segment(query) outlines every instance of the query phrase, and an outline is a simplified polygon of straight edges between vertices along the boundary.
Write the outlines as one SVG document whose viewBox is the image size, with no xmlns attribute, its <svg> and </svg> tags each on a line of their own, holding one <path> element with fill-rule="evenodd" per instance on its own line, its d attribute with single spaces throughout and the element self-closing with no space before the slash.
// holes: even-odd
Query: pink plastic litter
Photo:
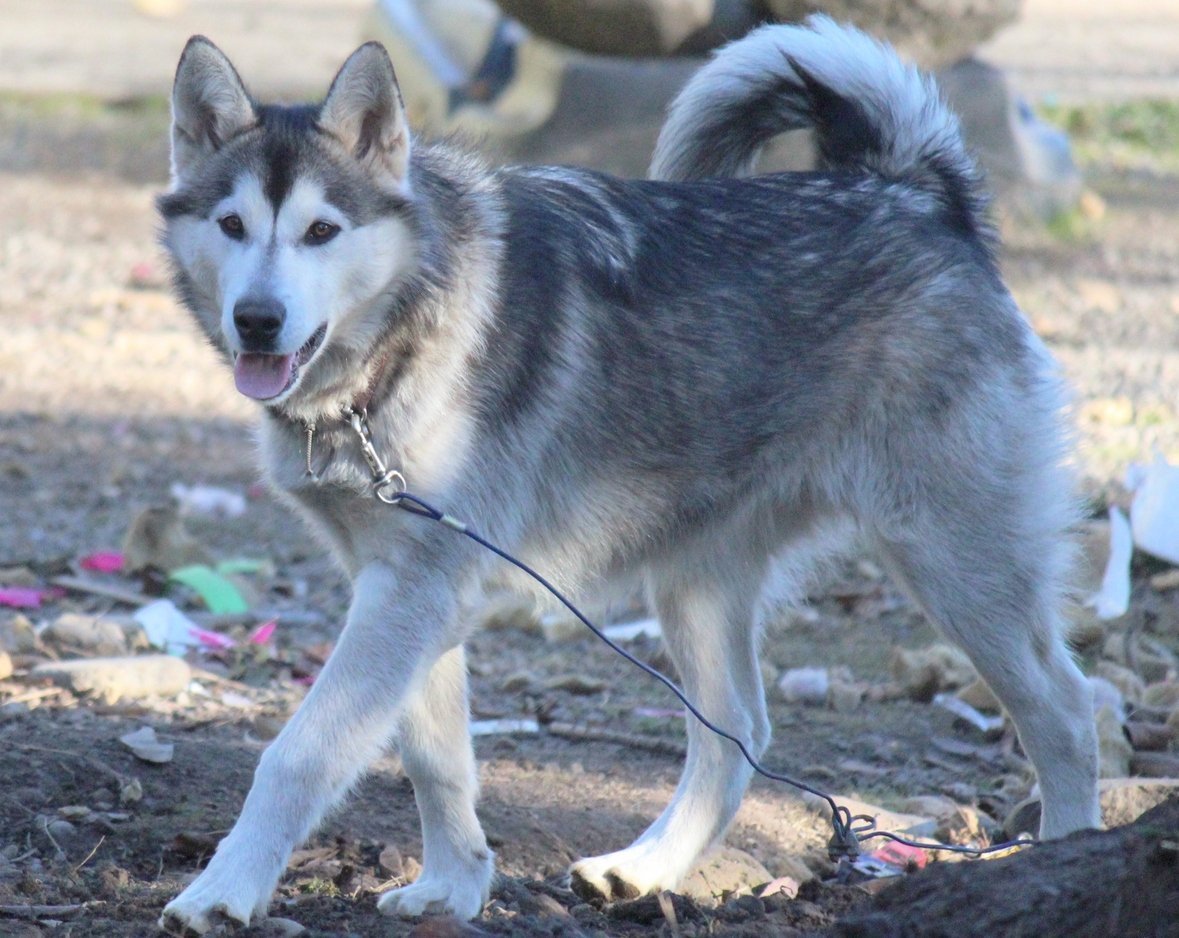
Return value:
<svg viewBox="0 0 1179 938">
<path fill-rule="evenodd" d="M 99 572 L 108 573 L 121 572 L 125 567 L 125 558 L 121 552 L 109 551 L 93 553 L 81 558 L 78 563 L 82 569 Z"/>
<path fill-rule="evenodd" d="M 201 644 L 207 647 L 218 649 L 228 649 L 234 647 L 236 643 L 233 639 L 229 637 L 216 632 L 197 628 L 192 628 L 189 633 Z"/>
<path fill-rule="evenodd" d="M 46 597 L 48 591 L 39 588 L 21 587 L 0 587 L 0 605 L 15 608 L 38 608 Z"/>
<path fill-rule="evenodd" d="M 272 619 L 257 626 L 247 639 L 247 643 L 257 645 L 263 645 L 268 643 L 271 639 L 277 627 L 277 620 Z"/>
</svg>

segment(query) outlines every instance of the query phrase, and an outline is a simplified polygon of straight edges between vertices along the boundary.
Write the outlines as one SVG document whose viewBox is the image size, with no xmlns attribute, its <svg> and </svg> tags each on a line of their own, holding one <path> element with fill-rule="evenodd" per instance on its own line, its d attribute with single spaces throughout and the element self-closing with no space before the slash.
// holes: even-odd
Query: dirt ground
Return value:
<svg viewBox="0 0 1179 938">
<path fill-rule="evenodd" d="M 265 565 L 244 579 L 259 615 L 221 628 L 238 639 L 272 613 L 279 624 L 272 644 L 194 658 L 194 682 L 178 695 L 127 702 L 72 693 L 29 675 L 38 662 L 95 653 L 37 632 L 64 613 L 125 616 L 134 608 L 108 596 L 68 591 L 31 610 L 0 609 L 0 646 L 10 650 L 16 673 L 0 683 L 0 935 L 148 936 L 163 905 L 192 876 L 236 815 L 258 756 L 323 660 L 347 603 L 347 584 L 255 482 L 248 406 L 165 291 L 150 202 L 166 174 L 165 114 L 156 101 L 131 98 L 156 76 L 143 62 L 114 76 L 107 61 L 61 87 L 29 78 L 48 61 L 43 5 L 0 0 L 4 21 L 28 26 L 25 46 L 7 29 L 0 48 L 25 51 L 29 75 L 12 78 L 12 55 L 0 55 L 0 412 L 0 586 L 44 586 L 90 552 L 119 549 L 133 517 L 149 506 L 170 504 L 172 483 L 215 485 L 248 496 L 244 516 L 186 518 L 187 530 L 212 558 L 261 558 Z M 532 615 L 516 615 L 471 642 L 473 719 L 536 719 L 540 732 L 490 734 L 476 739 L 483 791 L 480 813 L 504 874 L 477 929 L 496 934 L 831 934 L 862 935 L 979 934 L 985 908 L 988 934 L 1177 935 L 1179 810 L 1164 805 L 1133 830 L 1090 835 L 983 865 L 940 863 L 881 892 L 882 881 L 838 883 L 824 851 L 830 828 L 818 810 L 787 787 L 760 780 L 753 785 L 726 843 L 762 864 L 771 877 L 815 878 L 795 898 L 645 899 L 612 908 L 583 903 L 562 885 L 570 860 L 624 846 L 660 810 L 675 788 L 684 736 L 674 699 L 588 636 L 547 637 Z M 1022 23 L 995 42 L 992 55 L 1074 128 L 1090 192 L 1082 211 L 1048 226 L 1004 220 L 1003 269 L 1018 300 L 1061 361 L 1077 392 L 1078 466 L 1094 517 L 1126 499 L 1125 468 L 1160 451 L 1179 463 L 1179 162 L 1167 143 L 1179 106 L 1147 118 L 1110 103 L 1179 96 L 1179 79 L 1152 63 L 1158 35 L 1176 35 L 1177 12 L 1139 0 L 1120 21 L 1075 22 L 1060 0 L 1037 0 Z M 864 699 L 809 706 L 772 693 L 773 744 L 764 762 L 835 793 L 922 815 L 920 797 L 941 796 L 968 808 L 989 836 L 1032 787 L 1029 771 L 1009 733 L 987 739 L 939 706 L 891 691 L 893 649 L 925 647 L 937 636 L 865 558 L 851 558 L 802 612 L 777 610 L 768 618 L 766 681 L 798 666 L 836 667 Z M 375 911 L 378 892 L 414 876 L 422 852 L 411 788 L 390 754 L 293 860 L 270 912 L 320 935 L 474 935 L 465 925 L 393 923 Z M 1130 614 L 1107 630 L 1147 637 L 1160 656 L 1179 654 L 1179 595 L 1161 562 L 1139 560 Z M 145 724 L 175 748 L 171 762 L 138 761 L 118 737 Z M 290 2 L 286 16 L 305 16 L 297 42 L 320 27 L 315 4 Z M 1087 670 L 1109 655 L 1104 632 L 1080 650 Z M 334 24 L 315 50 L 314 67 L 348 37 Z M 93 573 L 106 586 L 151 591 L 160 583 Z M 85 93 L 91 80 L 127 86 L 98 101 Z M 91 36 L 75 21 L 60 34 L 76 50 Z M 647 661 L 663 662 L 656 639 L 629 646 Z M 1046 35 L 1054 37 L 1050 55 L 1032 60 Z M 1077 917 L 1043 917 L 1068 903 Z"/>
</svg>

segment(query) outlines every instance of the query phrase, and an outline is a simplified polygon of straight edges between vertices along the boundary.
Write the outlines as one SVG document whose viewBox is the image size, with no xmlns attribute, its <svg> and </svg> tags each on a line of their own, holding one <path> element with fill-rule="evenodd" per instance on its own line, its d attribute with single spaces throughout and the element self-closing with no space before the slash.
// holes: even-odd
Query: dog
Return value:
<svg viewBox="0 0 1179 938">
<path fill-rule="evenodd" d="M 406 490 L 458 517 L 575 593 L 634 576 L 644 584 L 689 698 L 757 757 L 771 736 L 757 660 L 759 597 L 773 569 L 801 579 L 808 563 L 851 531 L 869 545 L 927 616 L 965 650 L 1010 714 L 1039 774 L 1043 838 L 1099 825 L 1096 747 L 1089 688 L 1066 648 L 1062 615 L 1076 511 L 1061 376 L 1000 280 L 979 176 L 933 83 L 866 34 L 817 17 L 801 26 L 765 26 L 718 52 L 671 105 L 648 180 L 621 180 L 576 168 L 488 167 L 457 145 L 412 139 L 391 62 L 381 45 L 365 44 L 346 60 L 319 106 L 258 105 L 226 57 L 205 38 L 193 37 L 180 58 L 173 93 L 171 188 L 157 200 L 178 296 L 233 369 L 237 390 L 261 403 L 261 466 L 275 493 L 308 521 L 350 575 L 354 596 L 336 649 L 300 708 L 263 755 L 239 818 L 201 874 L 163 910 L 163 927 L 201 934 L 222 918 L 244 922 L 263 915 L 290 854 L 390 741 L 397 744 L 420 811 L 424 853 L 419 879 L 379 898 L 386 914 L 478 916 L 488 897 L 494 859 L 476 816 L 477 773 L 470 741 L 463 643 L 481 583 L 499 561 L 450 529 L 392 506 Z M 611 900 L 674 887 L 731 822 L 753 771 L 733 745 L 689 720 L 687 764 L 670 805 L 630 847 L 572 865 L 573 887 Z M 815 172 L 747 176 L 761 146 L 777 132 L 812 127 L 820 165 Z"/>
</svg>

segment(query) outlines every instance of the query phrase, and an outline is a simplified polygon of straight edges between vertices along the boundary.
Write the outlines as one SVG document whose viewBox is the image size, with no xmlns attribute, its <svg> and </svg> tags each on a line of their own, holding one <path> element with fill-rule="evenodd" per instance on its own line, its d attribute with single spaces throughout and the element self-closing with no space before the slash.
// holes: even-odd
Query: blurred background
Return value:
<svg viewBox="0 0 1179 938">
<path fill-rule="evenodd" d="M 1113 819 L 1127 820 L 1179 777 L 1179 555 L 1172 535 L 1179 527 L 1179 459 L 1179 2 L 1164 0 L 585 0 L 0 0 L 0 934 L 41 935 L 45 916 L 69 919 L 88 902 L 87 936 L 143 934 L 169 894 L 203 859 L 238 807 L 258 752 L 291 712 L 330 651 L 349 593 L 338 571 L 257 483 L 250 432 L 255 413 L 169 294 L 151 200 L 168 182 L 168 96 L 178 53 L 191 33 L 205 33 L 226 51 L 257 98 L 290 101 L 320 98 L 344 58 L 366 38 L 388 45 L 419 134 L 459 133 L 492 161 L 566 162 L 642 176 L 667 102 L 710 49 L 765 20 L 793 21 L 818 8 L 866 27 L 936 73 L 995 189 L 1003 273 L 1029 320 L 1055 353 L 1075 391 L 1076 461 L 1086 500 L 1082 599 L 1101 586 L 1113 537 L 1124 597 L 1074 612 L 1077 649 L 1103 700 L 1103 775 L 1145 799 Z M 927 830 L 974 841 L 1028 824 L 1032 779 L 1005 722 L 977 692 L 962 699 L 988 717 L 976 725 L 930 703 L 935 693 L 971 687 L 974 679 L 866 557 L 853 559 L 802 613 L 776 610 L 768 617 L 765 668 L 777 733 L 769 761 L 923 823 L 941 811 L 968 821 Z M 493 728 L 477 744 L 486 792 L 482 811 L 505 871 L 527 890 L 581 853 L 617 848 L 638 831 L 673 789 L 683 737 L 677 709 L 552 611 L 508 602 L 486 613 L 490 630 L 470 643 L 475 717 L 529 720 L 532 730 Z M 284 913 L 329 933 L 376 933 L 375 890 L 413 876 L 420 847 L 408 785 L 390 758 L 294 862 L 281 890 Z M 728 841 L 766 876 L 824 876 L 824 822 L 789 791 L 757 784 Z M 90 685 L 37 669 L 112 655 L 131 669 Z M 176 751 L 150 766 L 117 738 L 145 723 Z M 150 684 L 149 645 L 189 667 L 174 684 Z M 807 166 L 806 135 L 781 140 L 765 168 Z M 176 571 L 191 566 L 217 573 L 237 591 L 232 613 L 205 579 Z M 631 640 L 638 654 L 664 664 L 657 634 L 639 629 Z M 58 910 L 16 922 L 4 909 L 25 903 Z M 159 599 L 182 617 L 163 623 L 143 610 Z M 1110 508 L 1131 513 L 1134 531 L 1109 525 Z M 499 908 L 532 908 L 509 892 Z"/>
</svg>

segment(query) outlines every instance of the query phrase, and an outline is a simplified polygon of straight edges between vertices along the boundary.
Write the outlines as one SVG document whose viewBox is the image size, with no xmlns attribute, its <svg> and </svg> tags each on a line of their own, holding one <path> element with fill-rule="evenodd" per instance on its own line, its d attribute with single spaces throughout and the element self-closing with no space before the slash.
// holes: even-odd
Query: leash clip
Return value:
<svg viewBox="0 0 1179 938">
<path fill-rule="evenodd" d="M 372 474 L 371 484 L 376 498 L 386 504 L 399 505 L 406 490 L 405 477 L 398 470 L 388 468 L 373 445 L 371 432 L 367 420 L 367 409 L 359 410 L 352 408 L 349 415 L 349 423 L 359 439 L 362 454 Z"/>
</svg>

